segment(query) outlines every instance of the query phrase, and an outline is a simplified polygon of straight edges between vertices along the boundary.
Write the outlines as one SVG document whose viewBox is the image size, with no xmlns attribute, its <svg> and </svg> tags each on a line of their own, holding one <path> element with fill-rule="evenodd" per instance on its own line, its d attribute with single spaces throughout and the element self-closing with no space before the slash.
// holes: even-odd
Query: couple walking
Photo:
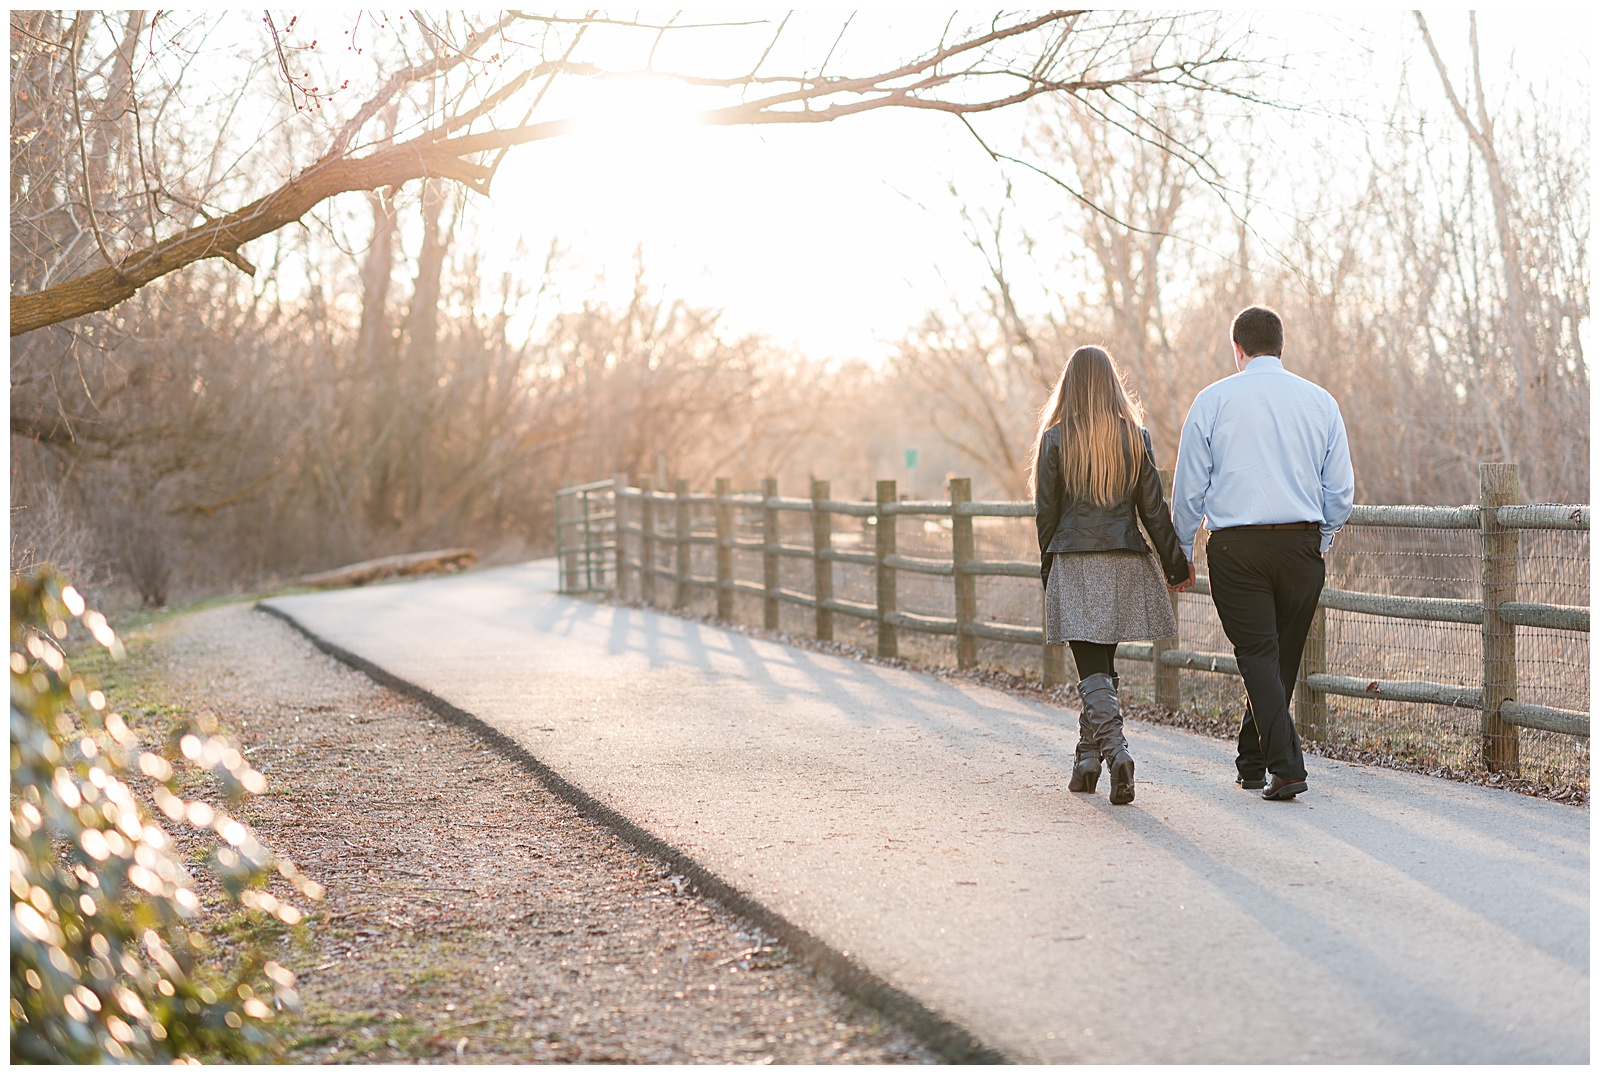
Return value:
<svg viewBox="0 0 1600 1075">
<path fill-rule="evenodd" d="M 1238 736 L 1237 782 L 1270 800 L 1286 800 L 1307 790 L 1305 764 L 1289 708 L 1298 666 L 1325 577 L 1324 555 L 1351 512 L 1354 480 L 1339 406 L 1326 390 L 1283 369 L 1283 322 L 1273 310 L 1255 305 L 1237 314 L 1231 329 L 1237 373 L 1202 389 L 1192 404 L 1182 429 L 1170 512 L 1156 470 L 1151 439 L 1110 355 L 1099 347 L 1081 347 L 1070 357 L 1039 420 L 1033 479 L 1045 599 L 1046 641 L 1069 644 L 1079 672 L 1079 740 L 1069 790 L 1093 792 L 1105 765 L 1110 770 L 1110 801 L 1121 806 L 1134 800 L 1134 763 L 1123 731 L 1115 659 L 1117 642 L 1165 638 L 1178 632 L 1167 591 L 1180 592 L 1194 586 L 1193 547 L 1202 516 L 1210 533 L 1208 548 L 1211 596 L 1244 678 L 1248 701 Z M 1156 553 L 1139 532 L 1141 521 Z"/>
</svg>

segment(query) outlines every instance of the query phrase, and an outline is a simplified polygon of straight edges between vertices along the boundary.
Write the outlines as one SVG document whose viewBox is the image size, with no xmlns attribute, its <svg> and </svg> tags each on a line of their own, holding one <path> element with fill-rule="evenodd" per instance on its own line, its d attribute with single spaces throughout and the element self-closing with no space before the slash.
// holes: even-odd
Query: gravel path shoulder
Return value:
<svg viewBox="0 0 1600 1075">
<path fill-rule="evenodd" d="M 684 880 L 577 813 L 524 770 L 416 703 L 333 661 L 282 622 L 242 604 L 176 616 L 135 633 L 111 698 L 131 714 L 142 705 L 212 713 L 267 778 L 268 790 L 246 812 L 264 841 L 328 887 L 286 958 L 298 975 L 305 1007 L 293 1016 L 286 1061 L 865 1063 L 938 1061 L 911 1035 L 837 993 L 773 941 L 689 889 Z"/>
</svg>

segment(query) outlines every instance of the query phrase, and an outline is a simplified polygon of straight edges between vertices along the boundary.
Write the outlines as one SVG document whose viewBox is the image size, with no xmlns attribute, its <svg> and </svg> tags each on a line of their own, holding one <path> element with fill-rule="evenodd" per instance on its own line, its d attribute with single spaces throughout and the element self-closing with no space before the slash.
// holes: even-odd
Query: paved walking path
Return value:
<svg viewBox="0 0 1600 1075">
<path fill-rule="evenodd" d="M 716 627 L 556 596 L 554 562 L 544 561 L 432 580 L 266 601 L 318 639 L 349 652 L 491 724 L 578 788 L 688 856 L 750 899 L 806 930 L 1008 1058 L 1026 1062 L 1587 1062 L 1589 1058 L 1589 811 L 1478 787 L 1310 758 L 1310 793 L 1289 804 L 1267 803 L 1233 785 L 1230 744 L 1163 727 L 1129 722 L 1139 777 L 1132 807 L 1066 792 L 1076 715 L 1004 693 L 757 640 Z"/>
</svg>

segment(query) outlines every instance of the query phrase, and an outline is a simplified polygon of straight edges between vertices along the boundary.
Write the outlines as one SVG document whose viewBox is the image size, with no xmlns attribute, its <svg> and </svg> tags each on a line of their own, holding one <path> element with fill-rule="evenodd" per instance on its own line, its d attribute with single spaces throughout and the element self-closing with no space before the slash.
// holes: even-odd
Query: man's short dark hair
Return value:
<svg viewBox="0 0 1600 1075">
<path fill-rule="evenodd" d="M 1232 323 L 1232 341 L 1240 346 L 1246 356 L 1270 355 L 1281 358 L 1283 343 L 1283 325 L 1280 317 L 1274 310 L 1263 306 L 1251 306 L 1240 312 Z"/>
</svg>

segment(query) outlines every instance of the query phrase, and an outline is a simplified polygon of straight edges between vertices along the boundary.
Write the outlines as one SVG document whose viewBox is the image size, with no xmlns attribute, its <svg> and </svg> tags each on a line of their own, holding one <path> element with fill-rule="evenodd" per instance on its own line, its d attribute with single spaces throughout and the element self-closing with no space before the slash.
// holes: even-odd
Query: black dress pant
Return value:
<svg viewBox="0 0 1600 1075">
<path fill-rule="evenodd" d="M 1214 532 L 1207 547 L 1212 598 L 1244 679 L 1249 702 L 1239 733 L 1237 767 L 1242 776 L 1257 778 L 1266 771 L 1289 780 L 1304 780 L 1306 773 L 1302 750 L 1289 708 L 1304 645 L 1325 579 L 1325 564 L 1319 552 L 1319 530 L 1235 530 Z"/>
</svg>

